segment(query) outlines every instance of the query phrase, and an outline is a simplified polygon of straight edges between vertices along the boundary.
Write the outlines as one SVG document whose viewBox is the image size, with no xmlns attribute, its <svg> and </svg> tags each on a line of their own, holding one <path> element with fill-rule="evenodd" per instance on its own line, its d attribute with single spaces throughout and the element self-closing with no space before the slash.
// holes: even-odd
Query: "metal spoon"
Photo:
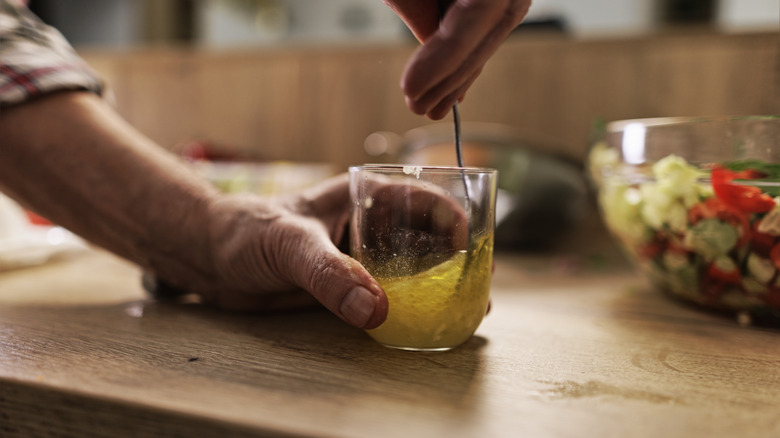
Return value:
<svg viewBox="0 0 780 438">
<path fill-rule="evenodd" d="M 466 175 L 462 149 L 461 128 L 459 108 L 459 104 L 456 100 L 452 108 L 454 129 L 454 141 L 457 164 L 460 169 L 461 176 L 463 181 L 465 200 L 465 212 L 467 220 L 467 254 L 461 278 L 459 284 L 463 279 L 463 277 L 466 273 L 471 260 L 469 256 L 470 251 L 472 234 L 471 213 L 471 198 L 470 196 L 469 181 Z M 438 0 L 439 5 L 440 21 L 442 20 L 449 5 L 448 0 Z"/>
<path fill-rule="evenodd" d="M 456 152 L 457 163 L 459 167 L 465 167 L 464 164 L 462 152 L 461 129 L 460 124 L 459 105 L 457 101 L 453 106 L 452 110 L 453 114 L 454 130 L 454 141 Z M 468 189 L 465 196 L 468 198 Z"/>
</svg>

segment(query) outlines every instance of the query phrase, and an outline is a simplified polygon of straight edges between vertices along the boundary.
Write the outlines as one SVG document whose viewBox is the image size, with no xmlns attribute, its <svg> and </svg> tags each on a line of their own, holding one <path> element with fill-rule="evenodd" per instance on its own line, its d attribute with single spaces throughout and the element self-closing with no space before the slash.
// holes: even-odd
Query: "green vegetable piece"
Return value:
<svg viewBox="0 0 780 438">
<path fill-rule="evenodd" d="M 684 245 L 700 255 L 707 261 L 712 261 L 726 254 L 735 247 L 739 236 L 736 228 L 718 219 L 708 219 L 702 220 L 692 227 L 687 231 L 684 240 Z"/>
</svg>

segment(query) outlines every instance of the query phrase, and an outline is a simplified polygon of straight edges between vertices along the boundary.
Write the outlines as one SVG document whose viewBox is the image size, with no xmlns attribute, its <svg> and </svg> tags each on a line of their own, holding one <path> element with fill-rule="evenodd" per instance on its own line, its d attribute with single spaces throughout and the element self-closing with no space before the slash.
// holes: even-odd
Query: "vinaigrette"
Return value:
<svg viewBox="0 0 780 438">
<path fill-rule="evenodd" d="M 450 258 L 430 268 L 412 275 L 398 277 L 374 276 L 388 295 L 389 307 L 387 320 L 378 328 L 366 331 L 373 338 L 386 346 L 411 350 L 447 350 L 464 342 L 472 336 L 483 319 L 488 306 L 492 264 L 493 240 L 492 235 L 478 240 L 468 256 L 465 251 L 456 253 Z M 392 266 L 416 265 L 417 260 L 405 260 L 400 254 Z"/>
</svg>

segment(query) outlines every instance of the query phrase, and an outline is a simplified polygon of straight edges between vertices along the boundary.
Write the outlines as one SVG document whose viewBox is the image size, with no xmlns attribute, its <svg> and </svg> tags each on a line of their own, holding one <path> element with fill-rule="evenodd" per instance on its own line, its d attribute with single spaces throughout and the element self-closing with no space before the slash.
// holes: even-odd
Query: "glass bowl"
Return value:
<svg viewBox="0 0 780 438">
<path fill-rule="evenodd" d="M 600 211 L 607 227 L 642 273 L 658 288 L 675 296 L 709 309 L 734 313 L 743 324 L 764 322 L 775 326 L 780 320 L 780 176 L 780 116 L 748 116 L 744 117 L 668 118 L 625 120 L 607 124 L 602 136 L 593 146 L 588 157 L 589 172 L 597 188 Z"/>
</svg>

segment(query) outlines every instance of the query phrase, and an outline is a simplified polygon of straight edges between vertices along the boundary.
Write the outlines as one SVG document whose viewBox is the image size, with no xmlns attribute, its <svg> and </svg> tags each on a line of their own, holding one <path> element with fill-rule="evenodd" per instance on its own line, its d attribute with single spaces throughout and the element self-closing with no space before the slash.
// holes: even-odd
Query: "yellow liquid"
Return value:
<svg viewBox="0 0 780 438">
<path fill-rule="evenodd" d="M 375 277 L 387 294 L 389 302 L 388 318 L 380 327 L 367 331 L 372 338 L 388 347 L 419 350 L 445 350 L 461 344 L 471 337 L 483 319 L 488 306 L 492 264 L 493 241 L 492 236 L 479 240 L 468 261 L 465 253 L 457 253 L 451 258 L 429 269 L 410 276 L 387 278 Z"/>
</svg>

